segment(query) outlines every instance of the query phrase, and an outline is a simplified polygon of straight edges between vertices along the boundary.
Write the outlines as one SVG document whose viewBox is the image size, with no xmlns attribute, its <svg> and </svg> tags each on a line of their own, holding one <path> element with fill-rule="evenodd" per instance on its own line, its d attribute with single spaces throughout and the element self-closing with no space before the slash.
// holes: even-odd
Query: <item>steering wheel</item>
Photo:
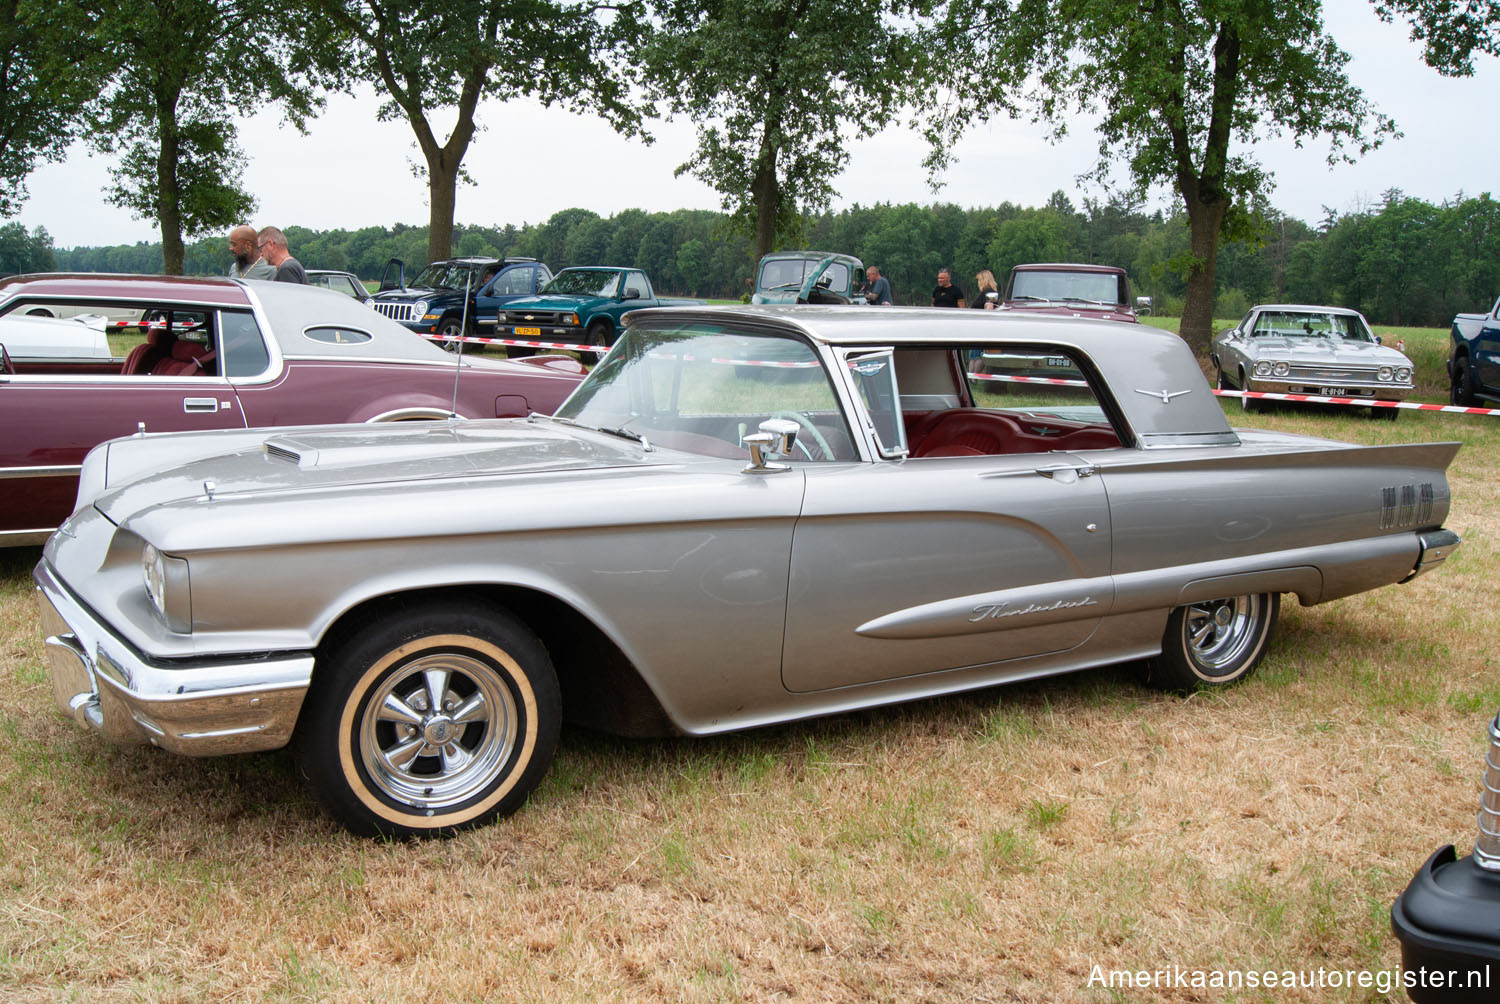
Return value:
<svg viewBox="0 0 1500 1004">
<path fill-rule="evenodd" d="M 803 413 L 787 410 L 773 412 L 770 418 L 791 420 L 805 431 L 822 452 L 822 459 L 832 461 L 836 459 L 834 452 L 825 438 L 810 419 Z M 804 437 L 799 436 L 796 443 L 808 460 L 816 460 L 808 446 Z"/>
</svg>

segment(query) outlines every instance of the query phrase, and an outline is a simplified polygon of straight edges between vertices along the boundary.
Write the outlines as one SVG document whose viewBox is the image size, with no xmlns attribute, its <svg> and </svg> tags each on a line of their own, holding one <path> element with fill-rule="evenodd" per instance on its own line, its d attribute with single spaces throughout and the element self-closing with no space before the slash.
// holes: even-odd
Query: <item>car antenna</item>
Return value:
<svg viewBox="0 0 1500 1004">
<path fill-rule="evenodd" d="M 467 321 L 474 270 L 467 270 L 464 294 L 464 304 L 461 316 L 461 324 L 457 344 L 455 373 L 450 410 L 450 419 L 456 419 L 458 415 L 456 408 L 459 378 L 462 366 L 463 338 L 464 334 L 467 330 Z"/>
</svg>

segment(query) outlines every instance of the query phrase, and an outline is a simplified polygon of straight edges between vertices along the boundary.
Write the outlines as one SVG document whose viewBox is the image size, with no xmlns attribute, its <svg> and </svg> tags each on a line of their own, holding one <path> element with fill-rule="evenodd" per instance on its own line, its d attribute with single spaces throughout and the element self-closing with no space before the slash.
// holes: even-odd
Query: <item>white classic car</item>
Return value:
<svg viewBox="0 0 1500 1004">
<path fill-rule="evenodd" d="M 1358 311 L 1338 307 L 1272 304 L 1253 307 L 1236 326 L 1219 333 L 1210 344 L 1210 358 L 1216 370 L 1219 388 L 1328 397 L 1399 401 L 1414 390 L 1412 361 L 1397 349 L 1383 346 Z M 1370 416 L 1395 419 L 1400 411 L 1390 407 L 1373 407 Z M 1245 396 L 1239 397 L 1244 410 L 1255 410 L 1258 400 Z"/>
<path fill-rule="evenodd" d="M 1453 553 L 1446 472 L 1457 443 L 1368 447 L 1230 427 L 1184 342 L 1156 329 L 1050 316 L 945 310 L 770 306 L 634 311 L 620 340 L 553 416 L 398 426 L 311 427 L 125 437 L 95 448 L 83 463 L 77 509 L 51 539 L 35 572 L 57 706 L 106 738 L 201 756 L 290 746 L 327 811 L 357 833 L 447 834 L 515 810 L 548 769 L 563 718 L 626 734 L 710 734 L 944 694 L 1130 660 L 1148 660 L 1150 679 L 1170 689 L 1228 685 L 1249 673 L 1269 647 L 1283 592 L 1309 605 L 1412 578 Z M 1049 360 L 1051 377 L 1016 376 L 1008 358 Z"/>
</svg>

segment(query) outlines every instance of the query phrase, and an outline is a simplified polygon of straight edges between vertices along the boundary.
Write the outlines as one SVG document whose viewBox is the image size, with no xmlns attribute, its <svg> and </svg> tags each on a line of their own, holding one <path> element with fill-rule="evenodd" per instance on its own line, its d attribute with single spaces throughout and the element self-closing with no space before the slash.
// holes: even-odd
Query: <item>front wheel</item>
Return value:
<svg viewBox="0 0 1500 1004">
<path fill-rule="evenodd" d="M 1239 371 L 1239 388 L 1242 393 L 1239 399 L 1241 407 L 1244 412 L 1254 412 L 1259 410 L 1259 399 L 1253 399 L 1247 395 L 1250 388 L 1246 373 L 1242 367 Z"/>
<path fill-rule="evenodd" d="M 517 809 L 543 777 L 555 752 L 561 720 L 559 686 L 547 651 L 535 634 L 508 613 L 476 604 L 433 603 L 405 609 L 346 634 L 320 657 L 293 743 L 297 761 L 317 799 L 332 816 L 357 835 L 404 837 L 445 835 L 488 823 Z"/>
<path fill-rule="evenodd" d="M 1261 593 L 1206 601 L 1176 608 L 1169 616 L 1163 638 L 1162 653 L 1148 662 L 1148 680 L 1152 685 L 1171 691 L 1188 691 L 1201 687 L 1223 687 L 1247 677 L 1267 651 L 1279 611 L 1280 595 L 1275 593 Z"/>
<path fill-rule="evenodd" d="M 590 323 L 586 331 L 585 343 L 589 345 L 609 347 L 614 343 L 613 328 L 608 320 L 599 319 Z"/>
</svg>

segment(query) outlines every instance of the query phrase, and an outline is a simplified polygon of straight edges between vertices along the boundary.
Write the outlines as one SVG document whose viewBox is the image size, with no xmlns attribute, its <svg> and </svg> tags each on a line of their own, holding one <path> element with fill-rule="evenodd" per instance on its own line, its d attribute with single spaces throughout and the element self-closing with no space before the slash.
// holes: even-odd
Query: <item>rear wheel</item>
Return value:
<svg viewBox="0 0 1500 1004">
<path fill-rule="evenodd" d="M 437 330 L 437 334 L 443 338 L 438 343 L 445 351 L 458 352 L 463 344 L 458 340 L 466 334 L 462 319 L 458 316 L 450 315 L 443 318 Z"/>
<path fill-rule="evenodd" d="M 432 602 L 408 608 L 347 635 L 320 658 L 293 744 L 298 763 L 317 799 L 332 816 L 356 834 L 402 837 L 444 835 L 487 823 L 516 810 L 544 776 L 555 751 L 560 724 L 560 692 L 550 659 L 542 643 L 524 624 L 504 611 L 483 606 Z"/>
<path fill-rule="evenodd" d="M 1225 686 L 1247 677 L 1267 651 L 1279 610 L 1280 594 L 1264 593 L 1224 598 L 1192 604 L 1175 609 L 1169 616 L 1163 638 L 1162 653 L 1148 662 L 1148 681 L 1155 686 L 1172 691 L 1188 691 L 1200 687 Z"/>
<path fill-rule="evenodd" d="M 1467 356 L 1461 355 L 1454 360 L 1450 391 L 1450 401 L 1454 406 L 1473 407 L 1478 404 L 1477 393 L 1473 370 Z"/>
</svg>

